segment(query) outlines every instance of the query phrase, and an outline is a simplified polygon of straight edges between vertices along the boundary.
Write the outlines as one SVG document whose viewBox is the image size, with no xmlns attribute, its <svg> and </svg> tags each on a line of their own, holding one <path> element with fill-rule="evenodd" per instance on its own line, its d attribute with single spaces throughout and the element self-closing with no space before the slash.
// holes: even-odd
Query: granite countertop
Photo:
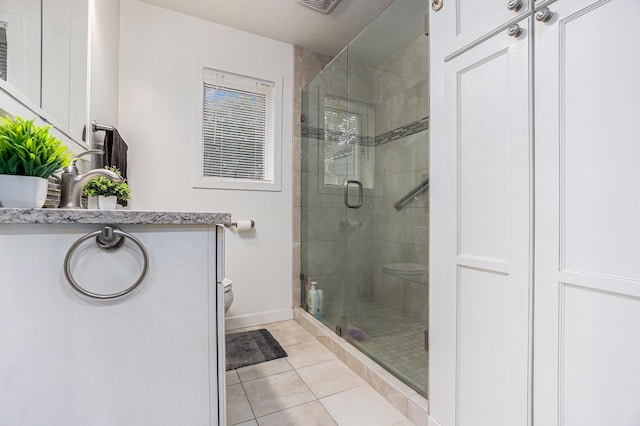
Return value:
<svg viewBox="0 0 640 426">
<path fill-rule="evenodd" d="M 153 211 L 119 210 L 71 209 L 57 209 L 53 208 L 39 209 L 22 209 L 0 208 L 0 224 L 132 224 L 175 225 L 229 224 L 231 220 L 231 213 L 195 212 Z"/>
</svg>

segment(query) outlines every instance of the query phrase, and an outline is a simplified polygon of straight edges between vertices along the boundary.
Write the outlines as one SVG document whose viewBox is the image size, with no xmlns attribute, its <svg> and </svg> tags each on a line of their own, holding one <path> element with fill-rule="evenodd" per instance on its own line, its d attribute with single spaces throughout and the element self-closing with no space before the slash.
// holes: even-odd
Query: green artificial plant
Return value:
<svg viewBox="0 0 640 426">
<path fill-rule="evenodd" d="M 123 201 L 129 201 L 131 197 L 130 189 L 124 178 L 122 182 L 115 183 L 108 178 L 103 176 L 99 176 L 89 180 L 83 189 L 83 194 L 90 196 L 114 196 Z M 120 170 L 115 167 L 105 167 L 105 169 L 111 170 L 119 176 L 122 177 Z"/>
<path fill-rule="evenodd" d="M 72 154 L 61 141 L 49 133 L 51 126 L 39 127 L 34 124 L 35 119 L 27 120 L 19 116 L 0 118 L 0 174 L 30 176 L 42 177 L 46 179 L 58 170 L 69 165 L 71 160 Z"/>
</svg>

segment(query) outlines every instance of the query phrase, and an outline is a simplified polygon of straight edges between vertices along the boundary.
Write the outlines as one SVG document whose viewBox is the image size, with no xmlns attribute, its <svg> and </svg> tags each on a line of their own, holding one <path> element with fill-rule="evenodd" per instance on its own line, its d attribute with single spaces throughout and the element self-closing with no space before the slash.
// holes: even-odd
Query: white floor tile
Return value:
<svg viewBox="0 0 640 426">
<path fill-rule="evenodd" d="M 236 426 L 258 426 L 258 422 L 257 424 L 256 420 L 252 420 L 245 422 L 235 425 Z"/>
<path fill-rule="evenodd" d="M 240 379 L 239 378 L 236 370 L 228 370 L 230 371 L 226 371 L 225 377 L 225 381 L 227 387 L 228 386 L 240 383 Z"/>
<path fill-rule="evenodd" d="M 268 415 L 257 419 L 259 426 L 281 426 L 285 425 L 290 426 L 331 426 L 336 424 L 322 405 L 317 401 L 313 401 L 304 404 Z"/>
<path fill-rule="evenodd" d="M 340 360 L 336 359 L 296 370 L 297 372 L 318 399 L 365 384 L 365 382 L 344 364 Z"/>
<path fill-rule="evenodd" d="M 241 384 L 235 384 L 226 387 L 227 396 L 226 394 L 227 421 L 228 425 L 235 425 L 249 420 L 254 419 L 254 415 Z"/>
<path fill-rule="evenodd" d="M 315 341 L 315 338 L 302 327 L 294 321 L 292 320 L 280 323 L 268 324 L 265 326 L 282 347 L 306 342 Z"/>
<path fill-rule="evenodd" d="M 290 371 L 250 381 L 243 383 L 249 402 L 256 416 L 259 417 L 289 408 L 293 407 L 297 405 L 315 400 L 313 393 L 311 392 L 295 371 Z"/>
<path fill-rule="evenodd" d="M 404 420 L 398 423 L 396 423 L 392 426 L 415 426 L 415 424 L 409 420 Z"/>
<path fill-rule="evenodd" d="M 380 395 L 367 385 L 348 390 L 319 400 L 339 426 L 390 426 L 403 421 L 407 419 Z"/>
<path fill-rule="evenodd" d="M 284 347 L 288 355 L 287 359 L 292 366 L 297 369 L 320 363 L 326 361 L 332 360 L 337 358 L 334 354 L 323 345 L 317 341 L 306 342 Z"/>
<path fill-rule="evenodd" d="M 244 382 L 280 373 L 293 370 L 292 366 L 289 363 L 286 358 L 281 358 L 261 363 L 240 368 L 236 370 L 239 376 L 240 381 Z"/>
</svg>

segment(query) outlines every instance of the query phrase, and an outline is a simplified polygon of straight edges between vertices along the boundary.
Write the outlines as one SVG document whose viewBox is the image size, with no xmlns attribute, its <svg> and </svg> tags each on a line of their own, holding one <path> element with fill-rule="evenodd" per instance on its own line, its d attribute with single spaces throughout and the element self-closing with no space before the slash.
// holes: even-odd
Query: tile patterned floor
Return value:
<svg viewBox="0 0 640 426">
<path fill-rule="evenodd" d="M 382 306 L 375 302 L 363 302 L 354 306 L 349 313 L 349 328 L 355 328 L 361 330 L 364 334 L 361 340 L 351 342 L 372 358 L 392 371 L 407 384 L 423 394 L 426 394 L 428 375 L 428 353 L 424 347 L 424 332 L 426 324 L 391 308 Z"/>
<path fill-rule="evenodd" d="M 227 372 L 227 425 L 258 426 L 270 425 L 289 426 L 305 425 L 374 426 L 413 425 L 410 421 L 297 323 L 291 320 L 238 330 L 232 332 L 261 328 L 267 328 L 288 353 L 288 357 L 250 366 Z"/>
<path fill-rule="evenodd" d="M 356 303 L 350 307 L 348 315 L 349 324 L 348 329 L 354 329 L 362 331 L 363 335 L 361 339 L 357 340 L 350 339 L 350 342 L 364 353 L 391 371 L 404 382 L 422 394 L 426 394 L 428 375 L 428 353 L 424 348 L 424 337 L 425 323 L 410 317 L 401 312 L 373 301 Z M 339 323 L 341 316 L 337 314 L 329 315 L 321 320 L 330 327 Z"/>
</svg>

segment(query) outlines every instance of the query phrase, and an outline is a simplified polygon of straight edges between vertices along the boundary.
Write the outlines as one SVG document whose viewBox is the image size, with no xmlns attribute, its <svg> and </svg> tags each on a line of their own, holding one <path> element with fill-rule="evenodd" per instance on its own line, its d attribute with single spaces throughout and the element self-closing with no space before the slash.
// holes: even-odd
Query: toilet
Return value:
<svg viewBox="0 0 640 426">
<path fill-rule="evenodd" d="M 224 301 L 225 313 L 227 312 L 232 304 L 234 297 L 232 286 L 232 280 L 225 278 L 224 280 L 223 278 L 224 292 Z"/>
<path fill-rule="evenodd" d="M 383 273 L 411 281 L 420 282 L 426 284 L 428 281 L 428 268 L 423 265 L 412 263 L 390 263 L 382 266 Z"/>
</svg>

